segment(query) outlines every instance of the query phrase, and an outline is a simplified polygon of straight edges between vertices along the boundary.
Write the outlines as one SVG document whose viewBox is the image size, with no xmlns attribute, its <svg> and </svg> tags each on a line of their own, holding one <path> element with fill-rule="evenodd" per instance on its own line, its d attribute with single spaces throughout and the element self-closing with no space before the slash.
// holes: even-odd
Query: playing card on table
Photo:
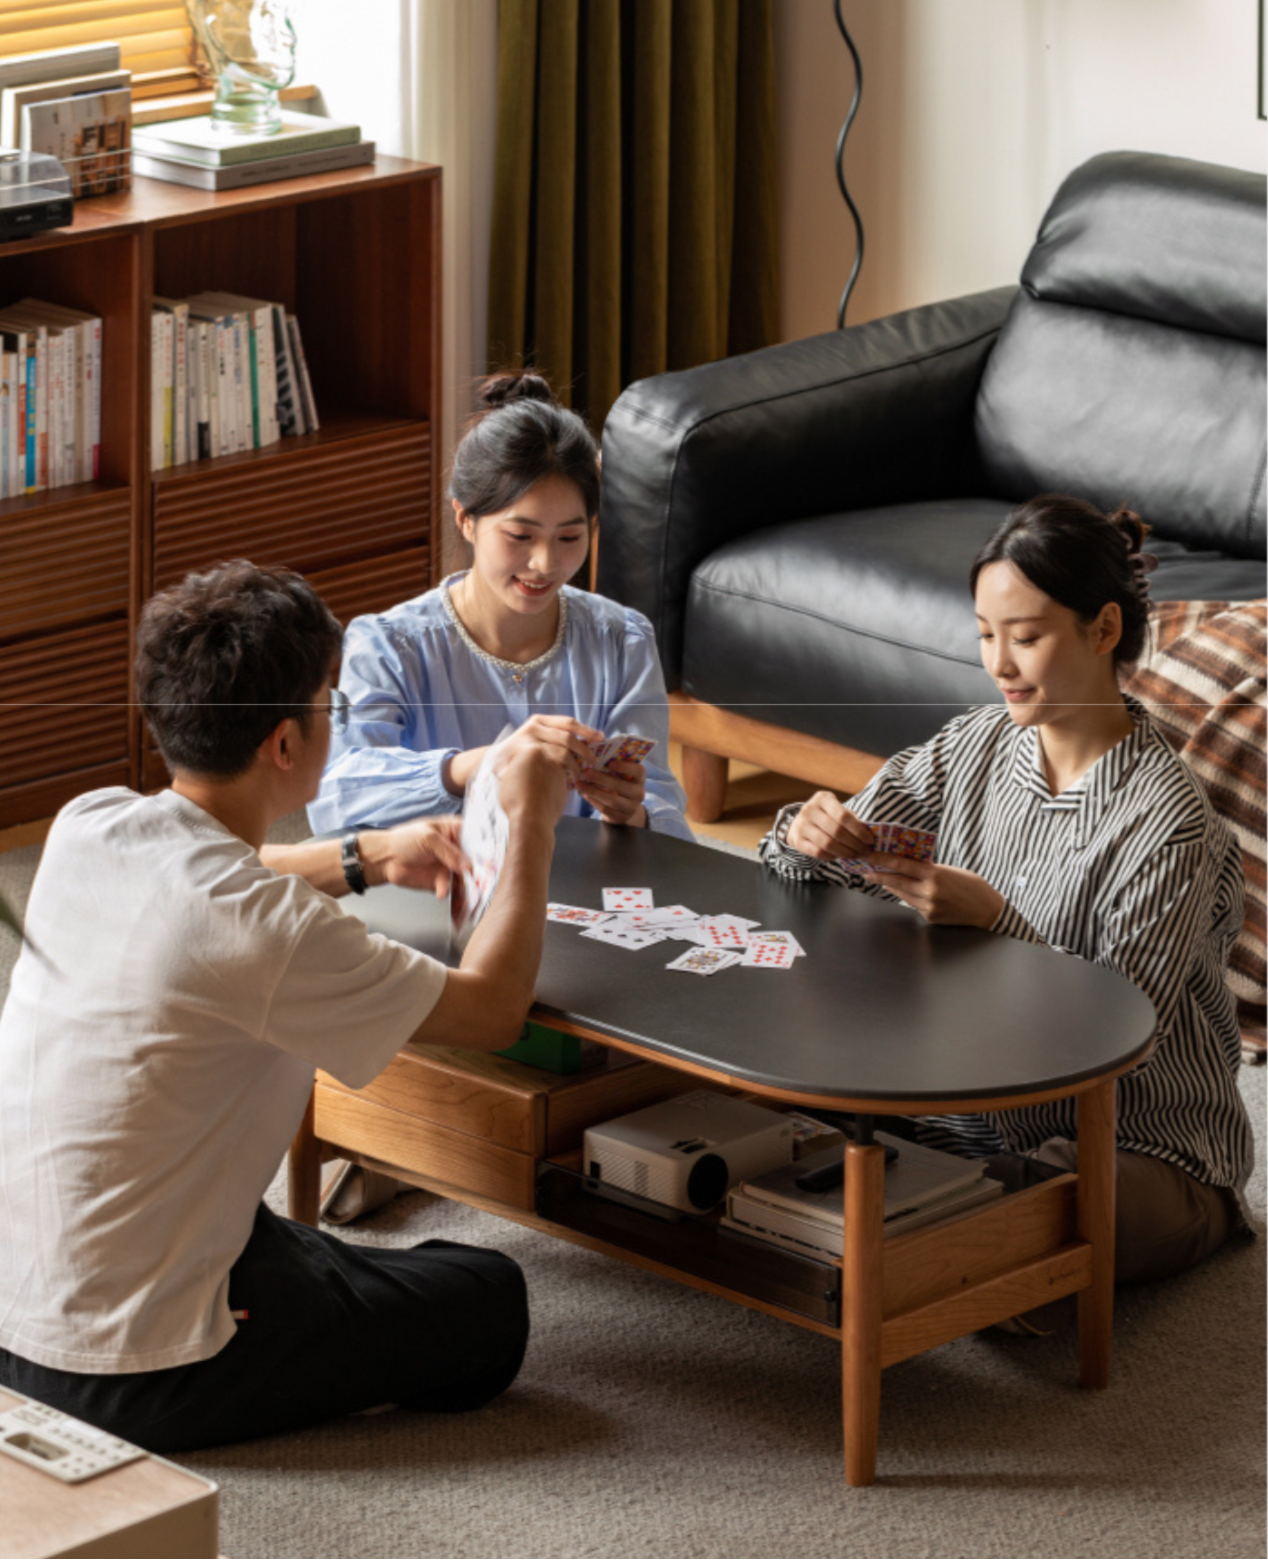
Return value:
<svg viewBox="0 0 1268 1560">
<path fill-rule="evenodd" d="M 700 918 L 698 913 L 683 905 L 672 905 L 643 912 L 637 912 L 640 918 L 639 924 L 659 926 L 666 929 L 671 926 L 695 924 Z"/>
<path fill-rule="evenodd" d="M 796 961 L 797 954 L 791 945 L 769 942 L 750 942 L 743 955 L 741 962 L 743 967 L 791 969 Z"/>
<path fill-rule="evenodd" d="M 485 754 L 465 793 L 459 840 L 461 850 L 471 864 L 471 870 L 463 873 L 460 892 L 454 899 L 452 914 L 457 929 L 464 934 L 475 928 L 491 902 L 506 854 L 509 838 L 509 822 L 499 800 L 497 768 L 501 759 L 500 743 L 512 728 L 508 726 Z"/>
<path fill-rule="evenodd" d="M 587 908 L 555 903 L 547 903 L 547 920 L 563 923 L 582 925 L 595 925 L 605 923 L 612 918 L 608 913 Z"/>
<path fill-rule="evenodd" d="M 617 924 L 609 922 L 584 929 L 580 936 L 610 945 L 633 951 L 664 941 L 662 934 L 654 929 Z"/>
<path fill-rule="evenodd" d="M 681 954 L 664 967 L 669 970 L 679 970 L 700 975 L 711 975 L 741 962 L 741 955 L 737 952 L 719 948 L 695 947 Z"/>
<path fill-rule="evenodd" d="M 602 889 L 603 906 L 606 911 L 637 911 L 650 910 L 655 907 L 652 888 L 634 888 L 612 887 Z"/>
<path fill-rule="evenodd" d="M 748 946 L 765 945 L 789 949 L 793 957 L 804 956 L 804 950 L 791 932 L 783 930 L 765 930 L 763 931 L 753 931 L 748 934 Z"/>
<path fill-rule="evenodd" d="M 730 916 L 700 917 L 693 929 L 696 940 L 706 947 L 743 950 L 747 945 L 747 931 L 752 923 Z"/>
</svg>

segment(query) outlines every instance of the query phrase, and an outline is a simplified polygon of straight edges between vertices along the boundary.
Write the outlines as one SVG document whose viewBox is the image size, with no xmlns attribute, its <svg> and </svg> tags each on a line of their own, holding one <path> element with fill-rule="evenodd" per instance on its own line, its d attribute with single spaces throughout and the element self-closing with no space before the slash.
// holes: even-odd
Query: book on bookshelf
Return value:
<svg viewBox="0 0 1268 1560">
<path fill-rule="evenodd" d="M 130 89 L 131 72 L 125 68 L 83 75 L 52 78 L 5 87 L 0 94 L 0 144 L 19 147 L 22 130 L 22 109 L 29 104 L 112 90 Z"/>
<path fill-rule="evenodd" d="M 72 193 L 77 199 L 130 189 L 131 93 L 122 89 L 27 103 L 21 114 L 21 144 L 24 150 L 44 152 L 58 159 L 71 181 Z"/>
<path fill-rule="evenodd" d="M 315 115 L 282 111 L 280 130 L 270 135 L 227 135 L 208 115 L 137 126 L 133 139 L 135 150 L 150 157 L 173 158 L 218 169 L 269 158 L 361 142 L 361 127 Z"/>
<path fill-rule="evenodd" d="M 375 141 L 365 140 L 311 151 L 260 159 L 252 162 L 224 167 L 212 167 L 180 158 L 152 155 L 133 149 L 132 168 L 136 175 L 212 191 L 230 190 L 369 164 L 375 160 Z"/>
<path fill-rule="evenodd" d="M 86 45 L 75 45 L 36 51 L 0 58 L 0 91 L 27 83 L 48 81 L 116 70 L 120 67 L 121 53 L 118 42 L 103 42 Z"/>
<path fill-rule="evenodd" d="M 11 331 L 21 336 L 22 346 L 27 355 L 27 434 L 26 489 L 30 493 L 48 488 L 48 401 L 47 330 L 31 321 L 20 311 L 12 308 L 0 312 L 0 331 Z"/>
<path fill-rule="evenodd" d="M 193 460 L 269 447 L 283 437 L 314 430 L 319 425 L 303 359 L 299 326 L 280 303 L 235 293 L 207 290 L 184 299 L 154 298 L 151 345 L 152 357 L 151 457 L 154 471 Z"/>
<path fill-rule="evenodd" d="M 74 408 L 75 434 L 74 481 L 90 481 L 98 478 L 100 471 L 102 356 L 102 321 L 100 317 L 68 306 L 25 297 L 17 306 L 69 328 L 74 341 Z"/>
</svg>

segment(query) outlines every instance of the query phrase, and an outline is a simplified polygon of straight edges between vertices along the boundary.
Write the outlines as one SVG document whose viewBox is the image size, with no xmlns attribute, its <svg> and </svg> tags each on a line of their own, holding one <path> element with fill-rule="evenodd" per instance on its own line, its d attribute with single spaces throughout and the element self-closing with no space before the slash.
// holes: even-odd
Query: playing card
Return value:
<svg viewBox="0 0 1268 1560">
<path fill-rule="evenodd" d="M 581 925 L 592 925 L 603 924 L 613 918 L 607 913 L 587 908 L 555 903 L 549 903 L 547 907 L 547 920 L 557 922 Z"/>
<path fill-rule="evenodd" d="M 479 922 L 491 902 L 505 857 L 509 840 L 509 822 L 499 800 L 497 768 L 501 759 L 500 744 L 513 728 L 508 726 L 485 754 L 474 776 L 468 784 L 464 800 L 459 841 L 460 847 L 471 864 L 471 870 L 463 873 L 461 891 L 454 901 L 452 913 L 458 932 L 468 933 Z"/>
<path fill-rule="evenodd" d="M 740 960 L 743 967 L 790 969 L 796 961 L 797 954 L 791 945 L 768 942 L 751 942 Z"/>
<path fill-rule="evenodd" d="M 701 917 L 694 928 L 697 940 L 705 947 L 743 950 L 747 945 L 746 933 L 750 924 L 729 916 Z"/>
<path fill-rule="evenodd" d="M 629 762 L 642 763 L 657 745 L 655 740 L 638 737 L 631 734 L 623 733 L 609 737 L 595 749 L 593 768 L 604 771 L 612 762 Z"/>
<path fill-rule="evenodd" d="M 662 934 L 654 929 L 617 925 L 609 923 L 584 929 L 580 936 L 633 951 L 664 941 Z"/>
<path fill-rule="evenodd" d="M 700 975 L 711 975 L 741 962 L 740 953 L 717 948 L 698 947 L 687 950 L 665 966 L 668 970 L 679 970 Z"/>
<path fill-rule="evenodd" d="M 700 919 L 698 913 L 683 905 L 673 905 L 638 913 L 640 920 L 639 924 L 666 927 L 673 925 L 684 925 L 693 924 Z"/>
<path fill-rule="evenodd" d="M 765 930 L 748 933 L 748 946 L 765 945 L 790 949 L 793 957 L 804 956 L 804 950 L 791 932 L 782 930 Z"/>
<path fill-rule="evenodd" d="M 875 841 L 873 849 L 884 854 L 894 854 L 921 861 L 927 861 L 933 858 L 937 836 L 934 832 L 920 830 L 896 823 L 878 822 L 869 825 Z M 839 858 L 841 864 L 848 870 L 859 871 L 871 865 L 860 860 L 849 858 Z M 883 872 L 889 869 L 878 866 L 870 866 L 872 871 Z"/>
<path fill-rule="evenodd" d="M 603 906 L 606 911 L 625 911 L 650 910 L 654 908 L 653 890 L 649 888 L 629 888 L 613 887 L 602 889 Z"/>
</svg>

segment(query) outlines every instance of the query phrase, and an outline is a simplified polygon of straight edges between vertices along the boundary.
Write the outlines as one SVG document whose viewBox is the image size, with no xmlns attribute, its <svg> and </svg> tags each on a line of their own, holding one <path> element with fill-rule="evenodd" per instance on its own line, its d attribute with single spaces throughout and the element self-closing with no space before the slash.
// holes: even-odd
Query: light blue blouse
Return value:
<svg viewBox="0 0 1268 1560">
<path fill-rule="evenodd" d="M 340 684 L 351 704 L 349 730 L 334 737 L 318 795 L 307 811 L 317 833 L 345 827 L 386 827 L 416 816 L 459 812 L 462 803 L 445 789 L 440 770 L 450 754 L 493 743 L 508 723 L 518 727 L 533 714 L 568 715 L 609 735 L 624 731 L 656 740 L 658 746 L 648 759 L 645 802 L 651 828 L 689 840 L 683 792 L 666 766 L 669 729 L 667 698 L 651 624 L 640 613 L 605 598 L 568 587 L 562 589 L 560 630 L 553 647 L 527 665 L 502 661 L 481 650 L 467 634 L 449 601 L 448 588 L 462 576 L 456 574 L 436 589 L 381 614 L 355 618 L 345 636 Z M 564 812 L 594 817 L 593 809 L 572 791 Z"/>
</svg>

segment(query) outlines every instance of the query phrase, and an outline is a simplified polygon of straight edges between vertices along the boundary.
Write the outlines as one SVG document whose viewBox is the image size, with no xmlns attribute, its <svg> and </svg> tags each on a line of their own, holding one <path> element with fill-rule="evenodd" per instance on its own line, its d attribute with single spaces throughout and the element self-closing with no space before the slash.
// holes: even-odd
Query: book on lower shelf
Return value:
<svg viewBox="0 0 1268 1560">
<path fill-rule="evenodd" d="M 155 298 L 152 337 L 152 470 L 196 460 L 266 448 L 284 438 L 315 431 L 319 425 L 302 351 L 298 321 L 278 302 L 209 289 L 185 299 Z"/>
<path fill-rule="evenodd" d="M 840 1150 L 830 1150 L 737 1185 L 729 1191 L 723 1227 L 810 1255 L 839 1258 L 843 1252 L 844 1182 L 823 1191 L 809 1191 L 797 1186 L 799 1176 L 841 1162 Z M 968 1211 L 1002 1195 L 1003 1185 L 985 1174 L 985 1161 L 967 1160 L 878 1132 L 876 1142 L 897 1148 L 897 1156 L 885 1171 L 884 1208 L 885 1238 Z"/>
<path fill-rule="evenodd" d="M 102 338 L 102 320 L 85 311 L 28 297 L 0 311 L 0 387 L 7 385 L 8 416 L 0 430 L 0 497 L 12 497 L 96 479 L 100 474 Z"/>
</svg>

